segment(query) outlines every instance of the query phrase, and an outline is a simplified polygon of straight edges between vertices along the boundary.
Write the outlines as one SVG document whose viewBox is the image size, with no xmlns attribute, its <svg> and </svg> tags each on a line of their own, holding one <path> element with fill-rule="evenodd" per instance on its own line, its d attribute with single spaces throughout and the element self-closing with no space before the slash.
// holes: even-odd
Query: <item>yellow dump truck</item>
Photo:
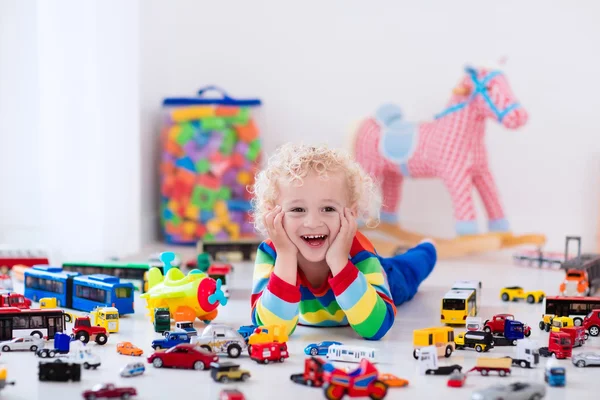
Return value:
<svg viewBox="0 0 600 400">
<path fill-rule="evenodd" d="M 435 346 L 436 348 L 438 357 L 443 356 L 450 357 L 455 349 L 454 336 L 454 329 L 450 327 L 433 327 L 431 328 L 419 329 L 413 331 L 413 345 L 414 349 L 413 353 L 413 357 L 418 360 L 419 358 L 419 352 L 421 348 L 429 346 Z"/>
<path fill-rule="evenodd" d="M 483 376 L 487 376 L 490 371 L 497 371 L 500 376 L 505 376 L 510 374 L 511 372 L 512 359 L 509 357 L 493 358 L 489 357 L 479 357 L 476 361 L 476 365 L 470 370 L 467 372 L 475 371 L 479 371 Z"/>
</svg>

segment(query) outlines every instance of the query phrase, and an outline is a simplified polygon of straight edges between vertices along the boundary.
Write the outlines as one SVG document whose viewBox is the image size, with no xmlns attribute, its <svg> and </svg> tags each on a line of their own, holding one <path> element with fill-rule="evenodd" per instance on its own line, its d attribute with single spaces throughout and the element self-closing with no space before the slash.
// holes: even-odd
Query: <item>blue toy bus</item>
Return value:
<svg viewBox="0 0 600 400">
<path fill-rule="evenodd" d="M 114 307 L 118 309 L 119 314 L 129 314 L 134 313 L 134 285 L 129 282 L 121 282 L 118 277 L 102 274 L 96 274 L 85 276 L 78 276 L 73 279 L 73 295 L 72 308 L 85 311 L 91 311 L 98 306 Z"/>
<path fill-rule="evenodd" d="M 96 307 L 114 307 L 118 309 L 120 314 L 127 314 L 134 313 L 134 284 L 127 282 L 120 282 L 119 278 L 105 274 L 82 275 L 78 272 L 64 271 L 60 267 L 44 266 L 38 265 L 25 271 L 24 293 L 25 297 L 37 301 L 44 297 L 56 297 L 58 306 L 90 312 Z"/>
<path fill-rule="evenodd" d="M 55 267 L 47 265 L 37 265 L 24 271 L 24 296 L 29 299 L 36 301 L 45 297 L 53 297 L 57 299 L 57 305 L 64 307 L 71 308 L 72 288 L 72 282 L 73 278 L 81 274 L 77 272 L 64 271 L 59 267 Z"/>
</svg>

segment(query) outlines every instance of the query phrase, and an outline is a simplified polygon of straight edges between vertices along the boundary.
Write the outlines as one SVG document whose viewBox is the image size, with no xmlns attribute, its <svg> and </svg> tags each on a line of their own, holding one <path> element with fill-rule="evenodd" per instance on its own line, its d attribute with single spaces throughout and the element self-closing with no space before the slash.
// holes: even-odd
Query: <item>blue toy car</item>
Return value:
<svg viewBox="0 0 600 400">
<path fill-rule="evenodd" d="M 190 343 L 190 338 L 187 332 L 171 332 L 166 335 L 164 339 L 157 339 L 152 341 L 152 348 L 156 350 L 159 349 L 167 349 L 183 343 Z"/>
<path fill-rule="evenodd" d="M 305 354 L 308 355 L 314 356 L 321 355 L 326 355 L 328 351 L 328 348 L 332 345 L 342 345 L 342 343 L 334 341 L 322 341 L 324 342 L 309 344 L 304 350 Z"/>
</svg>

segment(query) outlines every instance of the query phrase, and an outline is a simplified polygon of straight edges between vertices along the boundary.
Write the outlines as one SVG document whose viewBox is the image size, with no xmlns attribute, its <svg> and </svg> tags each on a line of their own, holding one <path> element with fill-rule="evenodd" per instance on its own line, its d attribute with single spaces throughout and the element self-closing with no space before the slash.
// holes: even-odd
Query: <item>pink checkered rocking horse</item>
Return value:
<svg viewBox="0 0 600 400">
<path fill-rule="evenodd" d="M 546 239 L 541 235 L 525 235 L 518 240 L 509 233 L 509 225 L 501 205 L 497 188 L 489 168 L 485 140 L 485 122 L 489 117 L 510 129 L 516 129 L 527 123 L 528 115 L 513 94 L 507 80 L 501 71 L 467 67 L 465 77 L 455 89 L 447 107 L 430 122 L 415 123 L 403 120 L 400 110 L 396 105 L 386 104 L 379 108 L 374 116 L 363 121 L 355 134 L 354 143 L 354 152 L 356 159 L 366 171 L 381 182 L 384 202 L 381 225 L 386 233 L 396 233 L 400 239 L 407 238 L 399 227 L 397 210 L 400 200 L 401 186 L 405 178 L 440 178 L 448 189 L 453 203 L 456 233 L 460 236 L 473 238 L 478 233 L 473 196 L 473 188 L 477 189 L 483 201 L 488 217 L 488 227 L 491 232 L 503 232 L 501 240 L 510 245 L 533 242 L 541 246 Z"/>
</svg>

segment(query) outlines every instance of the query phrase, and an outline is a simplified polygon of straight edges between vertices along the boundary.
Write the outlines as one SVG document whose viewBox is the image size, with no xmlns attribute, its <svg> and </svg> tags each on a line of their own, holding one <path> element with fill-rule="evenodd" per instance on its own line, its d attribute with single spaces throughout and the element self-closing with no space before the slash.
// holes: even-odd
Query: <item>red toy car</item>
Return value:
<svg viewBox="0 0 600 400">
<path fill-rule="evenodd" d="M 77 317 L 75 321 L 71 336 L 83 342 L 83 343 L 87 343 L 91 340 L 94 340 L 97 344 L 102 345 L 106 344 L 108 337 L 106 329 L 104 327 L 96 326 L 92 326 L 89 315 L 82 317 Z"/>
<path fill-rule="evenodd" d="M 466 379 L 466 374 L 462 373 L 461 371 L 455 370 L 450 376 L 447 382 L 447 386 L 452 387 L 461 387 L 463 386 Z"/>
<path fill-rule="evenodd" d="M 209 352 L 192 344 L 180 344 L 165 351 L 161 350 L 157 351 L 148 357 L 147 361 L 157 368 L 165 367 L 184 368 L 190 368 L 198 370 L 204 370 L 210 368 L 210 364 L 219 360 L 219 358 L 215 353 Z"/>
<path fill-rule="evenodd" d="M 593 309 L 584 319 L 583 323 L 583 327 L 588 331 L 590 336 L 597 337 L 600 333 L 600 309 Z"/>
<path fill-rule="evenodd" d="M 32 303 L 29 299 L 25 298 L 22 294 L 8 291 L 3 291 L 0 294 L 0 307 L 16 307 L 20 309 L 29 309 Z"/>
<path fill-rule="evenodd" d="M 272 342 L 270 343 L 259 343 L 252 346 L 251 351 L 250 358 L 254 360 L 258 363 L 262 363 L 267 364 L 271 361 L 277 361 L 282 362 L 290 356 L 287 350 L 287 343 L 282 343 Z"/>
<path fill-rule="evenodd" d="M 510 314 L 498 314 L 493 316 L 491 320 L 486 320 L 484 323 L 484 332 L 490 332 L 493 334 L 498 334 L 503 335 L 505 330 L 505 322 L 507 319 L 511 320 L 515 320 L 514 315 Z M 525 337 L 529 337 L 531 333 L 531 327 L 526 324 L 523 324 L 523 333 Z"/>
<path fill-rule="evenodd" d="M 136 389 L 132 387 L 115 387 L 114 384 L 99 384 L 95 386 L 90 390 L 87 390 L 82 393 L 84 399 L 89 400 L 93 400 L 99 398 L 115 398 L 128 399 L 133 396 L 137 395 Z"/>
<path fill-rule="evenodd" d="M 245 397 L 243 393 L 236 389 L 225 389 L 220 392 L 219 396 L 219 400 L 245 400 Z"/>
<path fill-rule="evenodd" d="M 351 397 L 369 397 L 376 400 L 382 399 L 386 396 L 388 388 L 387 385 L 378 379 L 378 372 L 374 365 L 366 359 L 362 359 L 358 368 L 353 371 L 348 372 L 334 367 L 332 363 L 328 363 L 323 366 L 324 376 L 324 388 L 325 397 L 330 400 L 339 400 L 343 398 L 346 393 Z"/>
</svg>

